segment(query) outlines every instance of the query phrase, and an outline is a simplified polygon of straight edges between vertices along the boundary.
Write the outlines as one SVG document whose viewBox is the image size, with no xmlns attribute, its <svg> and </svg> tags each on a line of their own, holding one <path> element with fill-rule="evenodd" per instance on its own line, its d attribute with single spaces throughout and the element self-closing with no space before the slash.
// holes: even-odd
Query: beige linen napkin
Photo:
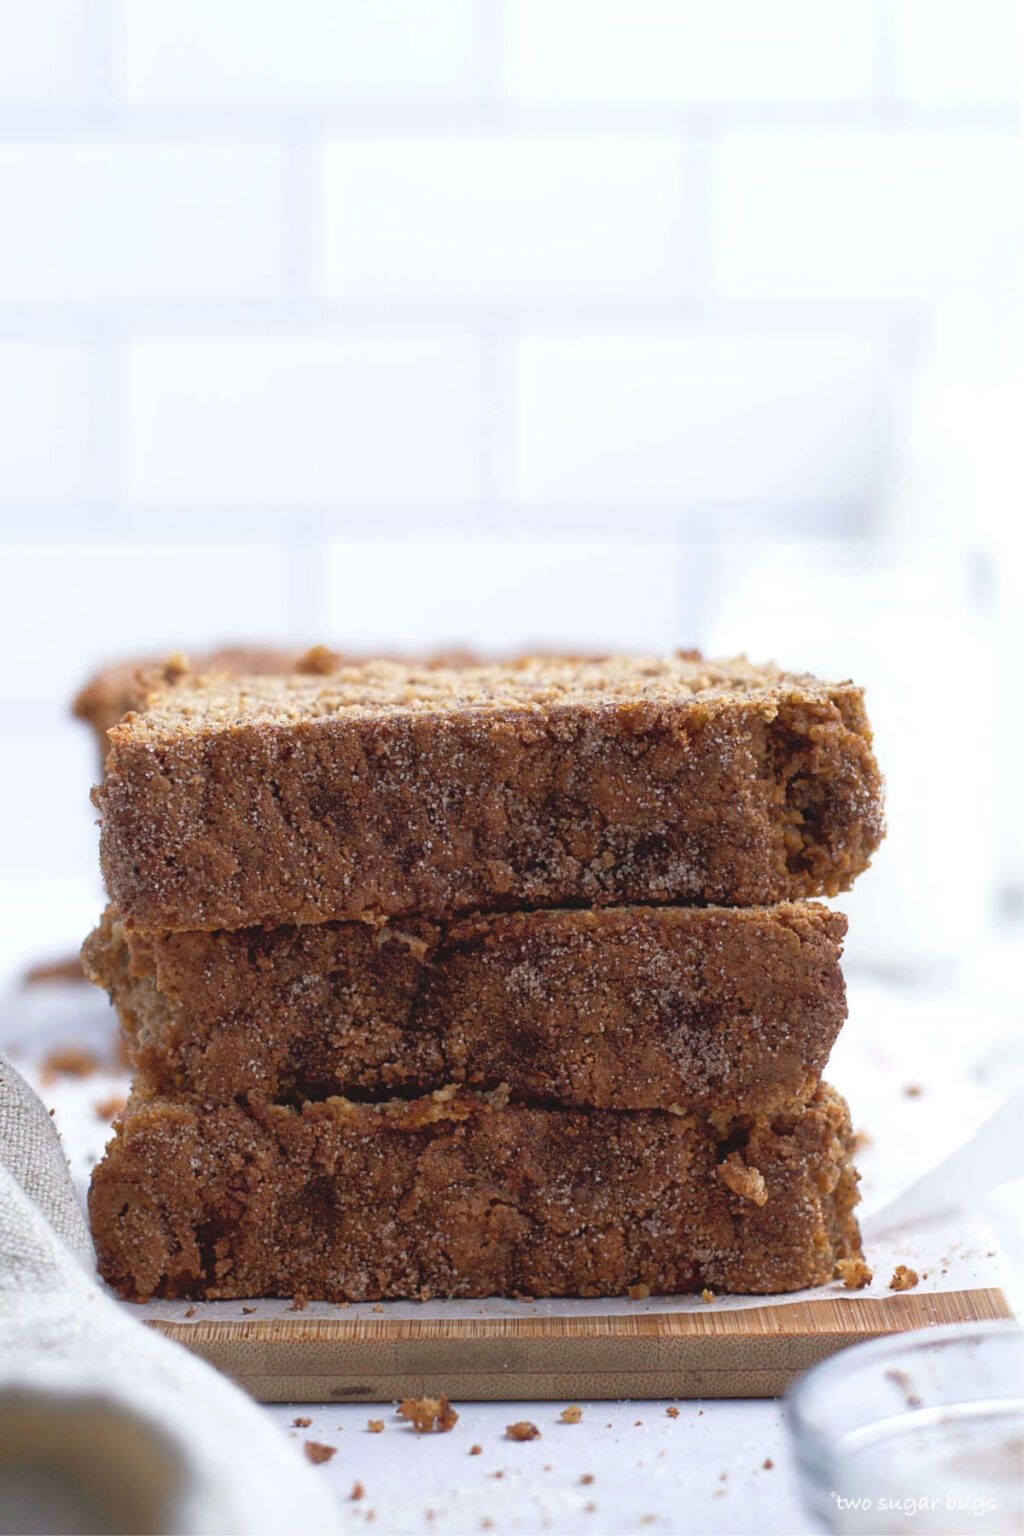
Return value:
<svg viewBox="0 0 1024 1536">
<path fill-rule="evenodd" d="M 336 1532 L 341 1527 L 337 1507 L 297 1449 L 246 1396 L 210 1367 L 129 1317 L 96 1281 L 91 1241 L 75 1198 L 58 1135 L 41 1101 L 0 1055 L 0 1532 L 145 1532 L 213 1536 Z"/>
</svg>

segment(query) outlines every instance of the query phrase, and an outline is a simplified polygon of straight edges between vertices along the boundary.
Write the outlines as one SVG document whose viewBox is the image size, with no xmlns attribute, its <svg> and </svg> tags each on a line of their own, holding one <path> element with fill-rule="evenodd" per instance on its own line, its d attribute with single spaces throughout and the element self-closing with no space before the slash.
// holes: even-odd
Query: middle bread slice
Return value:
<svg viewBox="0 0 1024 1536">
<path fill-rule="evenodd" d="M 110 908 L 82 951 L 87 974 L 112 995 L 140 1084 L 149 1094 L 191 1094 L 221 1103 L 245 1094 L 284 1104 L 345 1094 L 368 1098 L 426 1091 L 444 1082 L 485 1090 L 502 1084 L 518 1102 L 616 1109 L 673 1109 L 716 1115 L 770 1113 L 812 1095 L 847 1011 L 840 959 L 846 919 L 816 903 L 795 902 L 756 908 L 634 906 L 474 915 L 442 923 L 410 918 L 374 926 L 359 921 L 142 936 L 131 932 Z"/>
</svg>

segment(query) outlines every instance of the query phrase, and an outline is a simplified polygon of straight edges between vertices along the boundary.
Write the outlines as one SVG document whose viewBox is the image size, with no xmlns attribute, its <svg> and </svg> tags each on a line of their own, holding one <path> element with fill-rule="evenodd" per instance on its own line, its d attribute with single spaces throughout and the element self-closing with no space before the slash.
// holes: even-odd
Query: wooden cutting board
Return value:
<svg viewBox="0 0 1024 1536">
<path fill-rule="evenodd" d="M 837 1350 L 886 1334 L 939 1325 L 1009 1319 L 1014 1315 L 1000 1289 L 976 1289 L 926 1294 L 905 1293 L 882 1298 L 833 1297 L 746 1309 L 561 1316 L 447 1320 L 374 1317 L 224 1321 L 150 1319 L 149 1323 L 231 1377 L 262 1402 L 392 1402 L 403 1397 L 448 1395 L 452 1400 L 546 1400 L 646 1398 L 767 1398 L 779 1396 L 796 1375 Z"/>
</svg>

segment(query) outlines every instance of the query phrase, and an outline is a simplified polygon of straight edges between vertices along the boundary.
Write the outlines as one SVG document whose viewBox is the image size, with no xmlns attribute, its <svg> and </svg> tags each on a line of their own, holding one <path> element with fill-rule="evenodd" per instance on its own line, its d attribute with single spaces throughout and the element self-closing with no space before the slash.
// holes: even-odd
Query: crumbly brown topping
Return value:
<svg viewBox="0 0 1024 1536">
<path fill-rule="evenodd" d="M 865 1288 L 871 1281 L 873 1277 L 873 1271 L 861 1257 L 839 1259 L 836 1267 L 838 1277 L 847 1290 L 859 1290 Z"/>
<path fill-rule="evenodd" d="M 440 710 L 525 710 L 595 702 L 607 706 L 637 700 L 653 703 L 677 701 L 681 696 L 748 694 L 775 686 L 782 679 L 813 689 L 825 686 L 807 675 L 791 676 L 772 666 L 755 666 L 741 657 L 723 661 L 696 661 L 682 657 L 611 657 L 596 662 L 538 656 L 513 664 L 447 669 L 380 661 L 341 669 L 325 676 L 197 676 L 189 673 L 180 687 L 155 690 L 133 720 L 114 728 L 113 739 L 184 733 L 220 726 L 305 721 L 363 713 L 415 714 Z"/>
<path fill-rule="evenodd" d="M 745 1164 L 738 1152 L 732 1152 L 718 1168 L 718 1175 L 721 1180 L 733 1193 L 760 1206 L 766 1205 L 768 1194 L 765 1181 L 760 1171 Z"/>
<path fill-rule="evenodd" d="M 889 1283 L 889 1289 L 898 1292 L 906 1291 L 916 1287 L 919 1282 L 920 1276 L 915 1270 L 900 1263 L 895 1269 Z"/>
</svg>

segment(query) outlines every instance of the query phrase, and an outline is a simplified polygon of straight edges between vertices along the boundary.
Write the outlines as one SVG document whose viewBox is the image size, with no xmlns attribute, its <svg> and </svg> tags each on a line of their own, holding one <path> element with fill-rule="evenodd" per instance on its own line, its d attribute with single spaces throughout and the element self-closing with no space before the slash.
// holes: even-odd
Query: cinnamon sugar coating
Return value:
<svg viewBox="0 0 1024 1536">
<path fill-rule="evenodd" d="M 866 865 L 882 834 L 881 785 L 860 690 L 733 661 L 715 663 L 679 656 L 667 659 L 525 660 L 516 665 L 445 670 L 377 663 L 318 676 L 184 679 L 156 693 L 112 730 L 105 782 L 93 793 L 103 821 L 101 856 L 108 893 L 129 927 L 141 932 L 229 929 L 261 924 L 417 914 L 434 920 L 465 911 L 653 902 L 758 905 L 845 889 Z"/>
<path fill-rule="evenodd" d="M 732 1113 L 769 1112 L 812 1093 L 846 1013 L 839 960 L 846 919 L 818 905 L 799 903 L 756 909 L 642 907 L 478 915 L 439 924 L 411 918 L 378 927 L 348 922 L 148 937 L 127 931 L 110 909 L 82 950 L 85 967 L 116 1004 L 140 1087 L 153 1094 L 195 1093 L 208 1100 L 226 1100 L 252 1092 L 267 1100 L 292 1102 L 338 1094 L 418 1093 L 449 1081 L 487 1089 L 506 1083 L 515 1099 L 580 1107 L 688 1109 Z"/>
<path fill-rule="evenodd" d="M 95 735 L 101 769 L 108 751 L 107 733 L 128 711 L 143 707 L 149 693 L 162 683 L 168 659 L 168 655 L 129 658 L 102 666 L 82 687 L 72 702 L 72 714 L 89 726 Z M 343 666 L 360 665 L 371 659 L 368 655 L 336 652 L 321 644 L 304 650 L 263 645 L 227 645 L 189 656 L 190 671 L 234 675 L 279 675 L 294 672 L 325 676 Z M 481 664 L 482 658 L 469 650 L 453 649 L 429 653 L 417 659 L 424 666 L 458 667 Z"/>
<path fill-rule="evenodd" d="M 338 1301 L 488 1295 L 625 1295 L 630 1286 L 645 1286 L 652 1294 L 699 1291 L 767 1293 L 793 1290 L 830 1281 L 839 1260 L 860 1255 L 849 1116 L 839 1095 L 822 1087 L 809 1104 L 780 1115 L 719 1121 L 654 1112 L 573 1111 L 527 1108 L 457 1090 L 371 1107 L 337 1098 L 295 1109 L 243 1101 L 230 1105 L 138 1098 L 131 1103 L 91 1181 L 90 1212 L 101 1274 L 130 1298 L 292 1296 Z M 762 1178 L 767 1199 L 759 1204 L 728 1188 L 716 1170 L 734 1152 Z"/>
</svg>

